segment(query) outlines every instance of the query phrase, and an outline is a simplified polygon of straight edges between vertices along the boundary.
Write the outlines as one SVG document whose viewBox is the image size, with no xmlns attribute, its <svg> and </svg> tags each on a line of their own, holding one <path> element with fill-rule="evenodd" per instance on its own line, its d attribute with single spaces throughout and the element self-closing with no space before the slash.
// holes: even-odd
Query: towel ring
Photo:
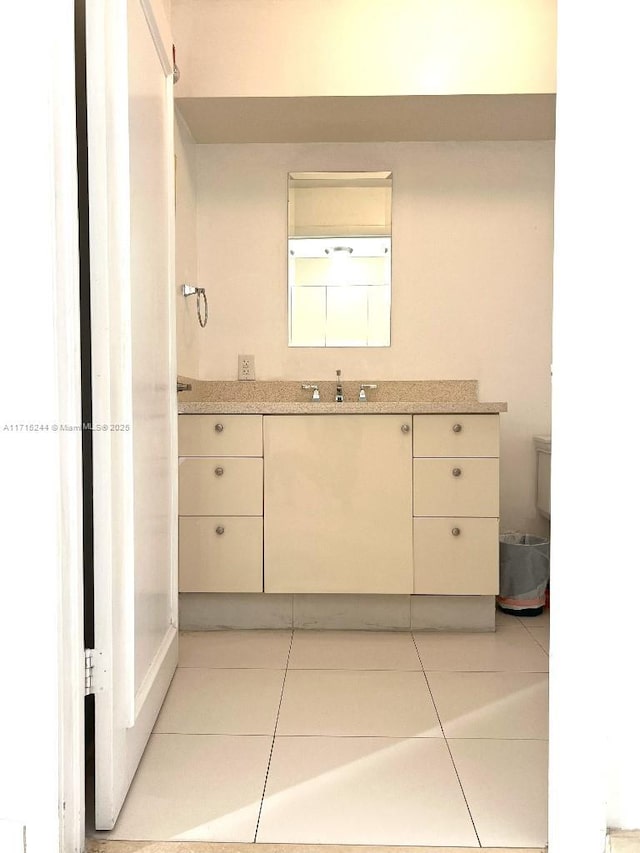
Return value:
<svg viewBox="0 0 640 853">
<path fill-rule="evenodd" d="M 197 315 L 200 326 L 203 328 L 207 325 L 209 312 L 208 311 L 208 303 L 205 288 L 184 284 L 182 286 L 182 292 L 185 297 L 196 294 L 197 298 Z M 202 315 L 202 302 L 204 302 L 204 321 Z"/>
</svg>

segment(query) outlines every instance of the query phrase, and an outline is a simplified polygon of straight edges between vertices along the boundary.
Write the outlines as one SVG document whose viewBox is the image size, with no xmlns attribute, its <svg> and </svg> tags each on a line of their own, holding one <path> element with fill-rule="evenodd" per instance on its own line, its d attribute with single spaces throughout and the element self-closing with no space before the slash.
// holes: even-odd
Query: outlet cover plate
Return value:
<svg viewBox="0 0 640 853">
<path fill-rule="evenodd" d="M 238 355 L 238 380 L 255 380 L 255 362 L 254 355 L 245 355 Z"/>
</svg>

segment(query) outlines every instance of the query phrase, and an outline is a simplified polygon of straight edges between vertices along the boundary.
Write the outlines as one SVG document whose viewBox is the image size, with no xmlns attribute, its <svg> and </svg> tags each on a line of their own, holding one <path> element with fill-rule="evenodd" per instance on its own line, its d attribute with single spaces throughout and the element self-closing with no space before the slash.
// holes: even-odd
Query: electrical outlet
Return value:
<svg viewBox="0 0 640 853">
<path fill-rule="evenodd" d="M 238 380 L 255 380 L 255 360 L 254 355 L 238 355 Z"/>
</svg>

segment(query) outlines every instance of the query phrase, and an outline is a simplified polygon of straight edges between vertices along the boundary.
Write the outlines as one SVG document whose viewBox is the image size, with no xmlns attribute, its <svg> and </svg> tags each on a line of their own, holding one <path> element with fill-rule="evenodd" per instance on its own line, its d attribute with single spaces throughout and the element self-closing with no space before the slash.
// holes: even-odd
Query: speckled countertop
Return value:
<svg viewBox="0 0 640 853">
<path fill-rule="evenodd" d="M 309 380 L 309 384 L 318 384 L 321 402 L 311 402 L 311 391 L 301 389 L 301 382 L 267 381 L 201 381 L 179 376 L 179 381 L 191 383 L 192 390 L 178 393 L 178 411 L 182 414 L 344 414 L 495 413 L 508 411 L 506 402 L 482 402 L 478 400 L 478 383 L 474 380 L 387 381 L 365 380 L 379 387 L 367 391 L 368 402 L 358 402 L 360 382 L 343 382 L 344 403 L 333 402 L 336 386 L 334 381 L 319 381 Z"/>
</svg>

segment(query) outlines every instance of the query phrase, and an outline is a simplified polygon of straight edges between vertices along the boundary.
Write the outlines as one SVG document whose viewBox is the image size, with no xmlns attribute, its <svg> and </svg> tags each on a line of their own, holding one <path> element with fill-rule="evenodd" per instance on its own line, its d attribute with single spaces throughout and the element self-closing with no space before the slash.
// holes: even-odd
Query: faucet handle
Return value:
<svg viewBox="0 0 640 853">
<path fill-rule="evenodd" d="M 314 384 L 301 384 L 301 388 L 305 390 L 313 390 L 312 401 L 320 401 L 320 396 L 319 392 L 318 385 Z"/>
<path fill-rule="evenodd" d="M 378 387 L 377 384 L 365 383 L 361 383 L 360 387 L 359 400 L 365 402 L 367 401 L 366 393 L 365 389 L 375 389 Z"/>
</svg>

